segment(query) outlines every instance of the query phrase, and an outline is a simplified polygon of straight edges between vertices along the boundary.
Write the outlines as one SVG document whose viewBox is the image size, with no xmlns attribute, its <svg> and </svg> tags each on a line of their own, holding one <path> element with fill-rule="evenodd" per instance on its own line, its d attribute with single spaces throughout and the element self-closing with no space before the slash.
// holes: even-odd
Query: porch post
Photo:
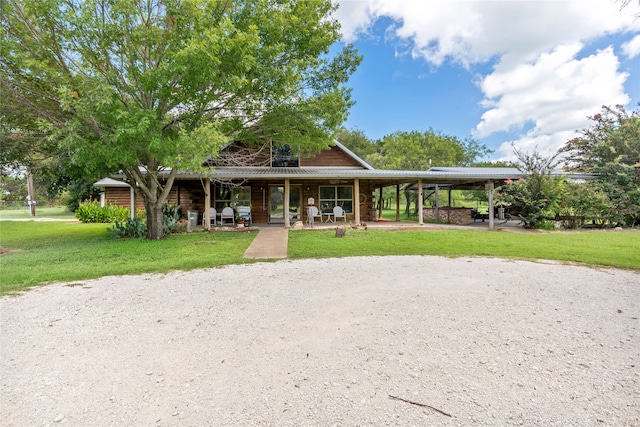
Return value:
<svg viewBox="0 0 640 427">
<path fill-rule="evenodd" d="M 423 183 L 422 179 L 418 179 L 418 214 L 419 224 L 422 225 L 424 224 L 423 200 Z"/>
<path fill-rule="evenodd" d="M 354 220 L 356 225 L 360 225 L 361 216 L 360 207 L 360 187 L 359 178 L 354 178 L 354 197 L 355 201 L 354 212 Z"/>
<path fill-rule="evenodd" d="M 211 228 L 210 216 L 211 194 L 211 182 L 210 178 L 205 178 L 204 188 L 205 194 L 205 203 L 204 212 L 203 229 L 209 231 Z"/>
<path fill-rule="evenodd" d="M 381 185 L 379 188 L 378 207 L 379 207 L 378 214 L 378 218 L 382 218 L 383 209 L 384 205 L 383 198 L 383 188 Z"/>
<path fill-rule="evenodd" d="M 489 207 L 488 205 L 489 225 L 489 230 L 494 230 L 494 210 L 493 197 L 494 183 L 492 182 L 488 182 L 485 186 L 485 187 L 488 192 L 488 201 Z"/>
<path fill-rule="evenodd" d="M 400 184 L 396 184 L 396 221 L 399 222 L 400 220 L 400 208 L 399 204 L 400 198 Z"/>
<path fill-rule="evenodd" d="M 131 210 L 130 215 L 131 219 L 135 219 L 136 215 L 135 197 L 135 193 L 133 185 L 136 185 L 134 184 L 130 186 L 130 200 Z"/>
<path fill-rule="evenodd" d="M 439 186 L 437 183 L 435 186 L 434 196 L 435 198 L 435 208 L 434 213 L 436 221 L 439 221 Z"/>
<path fill-rule="evenodd" d="M 285 228 L 289 228 L 290 226 L 289 210 L 290 208 L 289 204 L 290 192 L 290 180 L 289 178 L 285 178 L 284 193 L 284 199 L 283 203 L 284 211 L 283 213 L 284 217 L 284 224 Z"/>
</svg>

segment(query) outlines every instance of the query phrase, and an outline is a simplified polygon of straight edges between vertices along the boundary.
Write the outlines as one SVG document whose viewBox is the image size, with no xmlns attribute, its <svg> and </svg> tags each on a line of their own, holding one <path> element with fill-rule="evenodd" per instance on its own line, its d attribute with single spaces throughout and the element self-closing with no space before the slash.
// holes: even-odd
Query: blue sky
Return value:
<svg viewBox="0 0 640 427">
<path fill-rule="evenodd" d="M 602 105 L 624 104 L 628 109 L 635 109 L 640 101 L 640 18 L 635 18 L 640 12 L 637 2 L 622 10 L 616 0 L 543 0 L 533 1 L 511 0 L 341 0 L 335 16 L 342 24 L 343 42 L 353 42 L 365 59 L 349 82 L 355 102 L 345 127 L 358 129 L 374 140 L 396 131 L 423 131 L 430 128 L 463 139 L 471 137 L 494 150 L 493 159 L 513 159 L 511 143 L 524 152 L 553 153 L 565 142 L 576 135 L 575 131 L 589 126 L 588 116 L 599 112 Z"/>
</svg>

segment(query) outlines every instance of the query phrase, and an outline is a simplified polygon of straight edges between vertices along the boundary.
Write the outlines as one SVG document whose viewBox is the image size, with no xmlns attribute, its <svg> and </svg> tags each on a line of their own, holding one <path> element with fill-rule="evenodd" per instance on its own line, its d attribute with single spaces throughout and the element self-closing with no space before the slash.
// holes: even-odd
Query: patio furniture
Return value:
<svg viewBox="0 0 640 427">
<path fill-rule="evenodd" d="M 308 207 L 307 216 L 307 221 L 308 225 L 314 225 L 315 222 L 315 218 L 319 218 L 319 222 L 322 223 L 322 214 L 321 214 L 316 206 L 310 206 Z"/>
<path fill-rule="evenodd" d="M 337 220 L 342 217 L 346 225 L 346 214 L 344 210 L 339 206 L 335 206 L 333 209 L 333 222 L 337 222 Z"/>
<path fill-rule="evenodd" d="M 233 208 L 229 207 L 226 207 L 222 210 L 220 222 L 222 226 L 223 225 L 225 224 L 225 220 L 230 220 L 231 222 L 229 223 L 234 224 L 235 224 L 235 214 Z"/>
<path fill-rule="evenodd" d="M 248 222 L 250 226 L 252 222 L 251 210 L 251 206 L 237 206 L 236 211 L 237 209 L 238 216 L 242 217 L 244 221 Z"/>
<path fill-rule="evenodd" d="M 209 213 L 210 224 L 215 225 L 217 225 L 217 219 L 216 221 L 217 213 L 217 212 L 215 208 L 211 207 L 210 206 Z M 203 218 L 202 222 L 204 225 L 206 217 L 206 213 L 203 213 Z"/>
</svg>

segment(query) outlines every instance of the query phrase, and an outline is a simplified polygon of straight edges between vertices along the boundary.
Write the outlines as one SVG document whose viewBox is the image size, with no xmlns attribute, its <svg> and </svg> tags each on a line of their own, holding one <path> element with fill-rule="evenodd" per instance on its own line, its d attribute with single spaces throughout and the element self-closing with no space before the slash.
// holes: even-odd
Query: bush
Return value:
<svg viewBox="0 0 640 427">
<path fill-rule="evenodd" d="M 119 221 L 124 221 L 130 217 L 130 210 L 126 208 L 114 205 L 107 205 L 102 208 L 97 201 L 81 202 L 75 213 L 77 219 L 84 223 L 113 223 Z"/>
<path fill-rule="evenodd" d="M 112 228 L 108 228 L 107 230 L 112 238 L 123 238 L 127 237 L 136 238 L 141 238 L 145 237 L 146 231 L 146 219 L 139 218 L 130 218 L 123 222 L 117 221 L 114 224 Z"/>
<path fill-rule="evenodd" d="M 600 187 L 597 182 L 593 183 L 580 183 L 566 182 L 559 201 L 558 208 L 558 216 L 564 228 L 570 228 L 575 229 L 583 227 L 587 220 L 592 220 L 594 223 L 602 225 L 615 220 L 611 213 L 615 210 L 615 206 L 610 202 L 606 194 Z"/>
<path fill-rule="evenodd" d="M 68 192 L 64 198 L 64 202 L 70 212 L 75 212 L 82 203 L 81 200 L 97 200 L 100 196 L 101 190 L 93 185 L 94 180 L 85 178 L 81 178 L 73 181 L 68 186 Z"/>
<path fill-rule="evenodd" d="M 173 232 L 178 232 L 186 230 L 186 223 L 179 223 L 181 216 L 181 208 L 178 204 L 177 206 L 165 204 L 163 206 L 163 226 L 165 234 L 169 234 Z"/>
<path fill-rule="evenodd" d="M 134 219 L 128 219 L 126 221 L 116 221 L 113 227 L 107 229 L 112 238 L 141 238 L 146 236 L 146 215 L 139 215 Z M 165 204 L 163 207 L 163 225 L 165 234 L 180 232 L 185 231 L 187 227 L 186 222 L 180 222 L 180 215 L 181 207 Z"/>
<path fill-rule="evenodd" d="M 555 213 L 561 180 L 548 175 L 538 174 L 534 174 L 526 178 L 515 181 L 507 180 L 505 185 L 498 188 L 497 197 L 497 202 L 509 206 L 512 215 L 514 215 L 523 222 L 524 227 L 528 229 L 548 228 L 547 219 L 555 217 Z"/>
</svg>

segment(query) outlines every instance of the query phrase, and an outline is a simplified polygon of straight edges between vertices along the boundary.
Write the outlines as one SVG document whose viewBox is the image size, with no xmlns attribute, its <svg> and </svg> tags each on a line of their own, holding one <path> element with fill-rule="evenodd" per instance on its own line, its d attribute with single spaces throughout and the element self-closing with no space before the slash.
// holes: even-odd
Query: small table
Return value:
<svg viewBox="0 0 640 427">
<path fill-rule="evenodd" d="M 325 213 L 321 213 L 321 215 L 325 215 L 327 216 L 327 220 L 324 222 L 327 223 L 331 222 L 334 223 L 335 221 L 334 214 L 332 213 L 328 213 L 329 212 Z"/>
</svg>

